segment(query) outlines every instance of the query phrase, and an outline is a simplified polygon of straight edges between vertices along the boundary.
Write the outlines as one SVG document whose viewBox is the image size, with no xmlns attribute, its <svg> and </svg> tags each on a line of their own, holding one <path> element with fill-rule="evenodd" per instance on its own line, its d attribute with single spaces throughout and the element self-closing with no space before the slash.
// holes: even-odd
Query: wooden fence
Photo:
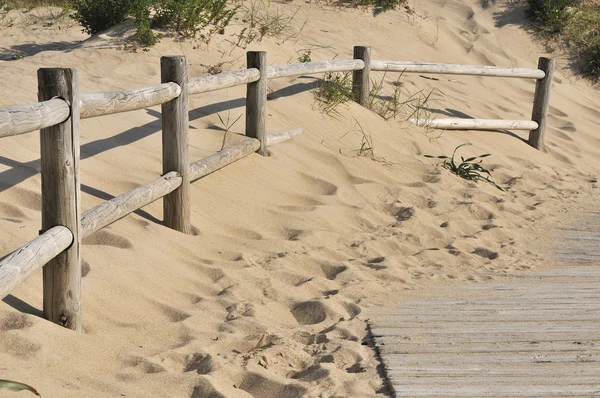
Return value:
<svg viewBox="0 0 600 398">
<path fill-rule="evenodd" d="M 81 303 L 81 243 L 82 239 L 156 200 L 163 197 L 164 224 L 168 227 L 184 233 L 190 233 L 190 183 L 255 152 L 265 156 L 267 147 L 290 139 L 302 132 L 302 128 L 266 135 L 267 80 L 271 79 L 329 72 L 353 72 L 353 91 L 356 101 L 364 106 L 368 105 L 371 88 L 370 71 L 505 77 L 537 79 L 532 120 L 439 119 L 431 121 L 415 120 L 416 125 L 427 123 L 430 127 L 448 129 L 530 129 L 529 144 L 536 148 L 542 148 L 553 67 L 552 59 L 540 58 L 538 69 L 529 69 L 371 60 L 370 47 L 354 47 L 354 60 L 340 60 L 268 66 L 266 52 L 247 52 L 247 69 L 188 79 L 187 60 L 182 56 L 161 57 L 161 85 L 122 91 L 88 94 L 79 94 L 79 75 L 77 69 L 45 68 L 38 70 L 39 102 L 29 105 L 0 108 L 0 138 L 40 130 L 41 156 L 42 226 L 40 236 L 0 260 L 0 298 L 6 296 L 32 273 L 43 266 L 43 312 L 46 319 L 79 332 L 82 326 Z M 80 196 L 80 119 L 138 110 L 161 104 L 162 108 L 163 175 L 158 178 L 86 211 L 82 211 Z M 188 133 L 189 127 L 188 96 L 240 85 L 247 85 L 246 108 L 246 139 L 207 158 L 191 163 L 188 158 Z"/>
</svg>

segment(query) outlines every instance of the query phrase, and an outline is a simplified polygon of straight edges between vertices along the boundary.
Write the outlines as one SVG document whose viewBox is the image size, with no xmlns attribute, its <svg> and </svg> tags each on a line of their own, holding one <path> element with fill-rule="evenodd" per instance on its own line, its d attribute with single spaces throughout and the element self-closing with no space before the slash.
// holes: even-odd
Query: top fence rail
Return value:
<svg viewBox="0 0 600 398">
<path fill-rule="evenodd" d="M 156 86 L 127 90 L 87 94 L 81 95 L 81 119 L 132 111 L 163 104 L 181 95 L 181 88 L 175 83 L 165 83 Z M 57 98 L 48 101 L 21 106 L 0 108 L 0 138 L 27 133 L 58 124 L 67 119 L 69 115 L 69 106 L 64 100 Z M 370 66 L 370 71 L 381 71 L 432 74 L 442 74 L 520 78 L 543 79 L 546 75 L 542 69 L 511 68 L 488 66 L 394 61 L 372 60 Z M 267 78 L 271 79 L 332 72 L 345 72 L 363 70 L 366 64 L 360 59 L 353 60 L 336 60 L 271 66 L 267 68 Z M 259 80 L 260 72 L 255 67 L 213 75 L 189 78 L 188 93 L 192 95 L 253 83 Z"/>
</svg>

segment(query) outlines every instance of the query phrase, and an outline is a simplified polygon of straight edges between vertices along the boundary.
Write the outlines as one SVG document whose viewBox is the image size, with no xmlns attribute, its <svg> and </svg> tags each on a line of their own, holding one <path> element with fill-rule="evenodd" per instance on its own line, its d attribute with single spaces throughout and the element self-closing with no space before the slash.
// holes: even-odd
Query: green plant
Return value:
<svg viewBox="0 0 600 398">
<path fill-rule="evenodd" d="M 455 148 L 451 157 L 447 156 L 441 156 L 423 155 L 428 158 L 432 158 L 443 159 L 443 167 L 451 172 L 464 179 L 476 182 L 482 180 L 491 184 L 503 192 L 504 189 L 491 180 L 491 175 L 490 171 L 481 165 L 483 158 L 490 156 L 490 154 L 484 154 L 464 159 L 461 155 L 461 163 L 457 164 L 455 158 L 457 150 L 462 147 L 470 145 L 472 144 L 461 144 Z"/>
<path fill-rule="evenodd" d="M 567 25 L 572 15 L 570 11 L 571 7 L 576 6 L 581 0 L 527 0 L 529 7 L 526 11 L 526 15 L 537 24 L 538 28 L 543 32 L 551 34 L 561 32 Z"/>
<path fill-rule="evenodd" d="M 311 51 L 306 49 L 304 51 L 303 49 L 297 59 L 299 63 L 307 63 L 312 61 L 311 56 Z"/>
<path fill-rule="evenodd" d="M 340 105 L 349 101 L 353 98 L 352 87 L 352 75 L 348 72 L 343 73 L 339 72 L 329 72 L 324 75 L 323 79 L 319 84 L 314 92 L 315 100 L 317 101 L 322 112 L 326 114 L 337 113 L 337 107 Z"/>
<path fill-rule="evenodd" d="M 394 89 L 391 95 L 383 95 L 384 82 L 386 76 L 385 72 L 380 80 L 371 80 L 371 88 L 369 98 L 368 108 L 376 113 L 384 119 L 387 120 L 394 118 L 399 115 L 402 107 L 408 103 L 400 100 L 402 86 L 400 82 L 402 75 L 402 73 L 397 79 L 393 85 Z"/>
<path fill-rule="evenodd" d="M 200 37 L 203 41 L 207 41 L 216 33 L 224 34 L 224 29 L 226 28 L 237 11 L 240 6 L 229 7 L 226 0 L 156 0 L 155 6 L 156 14 L 153 20 L 153 25 L 159 27 L 172 27 L 180 34 L 185 37 Z"/>
<path fill-rule="evenodd" d="M 37 396 L 41 395 L 32 387 L 26 384 L 8 380 L 1 380 L 0 378 L 0 389 L 8 390 L 16 392 L 26 390 L 24 391 L 29 391 L 33 393 Z"/>
<path fill-rule="evenodd" d="M 299 32 L 294 33 L 291 25 L 297 14 L 300 9 L 300 7 L 291 15 L 282 13 L 277 9 L 273 11 L 267 9 L 259 2 L 254 0 L 247 6 L 243 6 L 244 16 L 243 14 L 242 21 L 245 25 L 243 29 L 236 35 L 237 40 L 234 44 L 239 47 L 246 48 L 251 42 L 261 42 L 264 37 L 272 37 L 279 38 L 281 43 L 298 34 Z"/>
<path fill-rule="evenodd" d="M 334 0 L 325 2 L 341 7 L 357 8 L 364 7 L 373 7 L 374 14 L 377 14 L 389 11 L 398 8 L 398 7 L 407 3 L 407 0 Z"/>
<path fill-rule="evenodd" d="M 90 34 L 94 34 L 113 26 L 125 20 L 127 16 L 131 12 L 134 5 L 133 0 L 75 0 L 73 4 L 76 11 L 74 17 L 82 26 L 85 32 Z"/>
</svg>

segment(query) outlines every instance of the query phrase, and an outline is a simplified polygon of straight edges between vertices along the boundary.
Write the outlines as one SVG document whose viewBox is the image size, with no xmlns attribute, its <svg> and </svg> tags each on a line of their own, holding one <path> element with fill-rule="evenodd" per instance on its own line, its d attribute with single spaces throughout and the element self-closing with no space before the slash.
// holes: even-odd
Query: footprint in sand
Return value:
<svg viewBox="0 0 600 398">
<path fill-rule="evenodd" d="M 327 319 L 327 313 L 325 305 L 321 301 L 311 300 L 312 301 L 299 302 L 295 304 L 290 310 L 290 311 L 296 320 L 300 325 L 312 325 L 320 323 Z"/>
<path fill-rule="evenodd" d="M 326 278 L 330 280 L 335 280 L 339 274 L 340 274 L 348 269 L 348 267 L 344 265 L 339 265 L 323 264 L 322 263 L 321 268 Z"/>
<path fill-rule="evenodd" d="M 480 247 L 481 248 L 477 248 L 471 253 L 478 255 L 478 256 L 486 258 L 490 260 L 493 260 L 499 257 L 499 253 L 497 252 L 492 251 L 488 249 Z"/>
<path fill-rule="evenodd" d="M 85 245 L 92 245 L 109 246 L 118 248 L 123 249 L 128 249 L 133 247 L 133 246 L 130 240 L 126 238 L 110 232 L 105 230 L 101 230 L 88 237 L 84 239 L 82 243 Z"/>
<path fill-rule="evenodd" d="M 291 383 L 282 383 L 271 379 L 265 376 L 253 372 L 249 372 L 243 375 L 241 382 L 237 384 L 238 388 L 245 391 L 254 397 L 267 398 L 298 398 L 303 397 L 306 392 L 305 388 L 299 385 Z"/>
</svg>

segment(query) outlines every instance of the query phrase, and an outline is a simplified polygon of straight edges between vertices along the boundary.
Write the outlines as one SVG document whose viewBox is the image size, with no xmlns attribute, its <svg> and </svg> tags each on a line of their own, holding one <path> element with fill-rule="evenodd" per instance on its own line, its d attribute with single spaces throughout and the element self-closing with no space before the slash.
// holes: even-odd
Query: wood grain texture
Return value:
<svg viewBox="0 0 600 398">
<path fill-rule="evenodd" d="M 0 138 L 22 134 L 38 130 L 64 122 L 69 117 L 70 111 L 69 106 L 64 100 L 57 98 L 37 103 L 19 106 L 0 108 Z"/>
<path fill-rule="evenodd" d="M 393 308 L 369 314 L 371 335 L 384 366 L 387 381 L 394 396 L 437 397 L 537 397 L 600 396 L 600 351 L 598 325 L 600 318 L 600 264 L 578 265 L 579 255 L 562 257 L 563 266 L 540 272 L 522 273 L 495 282 L 439 288 L 432 292 L 423 292 L 399 303 Z M 555 249 L 562 251 L 581 241 L 598 241 L 600 237 L 600 213 L 587 212 L 572 225 L 560 225 L 564 229 L 568 229 L 571 233 L 555 236 Z M 590 244 L 580 248 L 583 255 L 600 251 L 598 245 Z"/>
<path fill-rule="evenodd" d="M 534 129 L 531 129 L 528 142 L 533 147 L 540 150 L 544 150 L 544 135 L 546 127 L 551 88 L 554 66 L 554 61 L 555 60 L 543 57 L 539 59 L 538 68 L 545 72 L 545 77 L 537 82 L 534 97 L 534 101 L 532 115 L 532 119 L 538 123 L 538 127 Z"/>
<path fill-rule="evenodd" d="M 80 159 L 80 121 L 79 76 L 77 70 L 57 68 L 53 69 L 42 68 L 38 72 L 39 101 L 43 101 L 56 97 L 61 97 L 71 104 L 70 117 L 63 123 L 40 130 L 41 153 L 42 232 L 58 225 L 68 228 L 73 235 L 73 241 L 70 247 L 50 261 L 43 269 L 44 298 L 43 303 L 44 317 L 53 322 L 80 332 L 82 327 L 81 308 L 81 262 L 80 255 L 81 237 L 80 214 L 81 210 L 79 165 Z"/>
<path fill-rule="evenodd" d="M 175 83 L 170 82 L 156 86 L 120 91 L 86 94 L 80 95 L 81 105 L 81 119 L 113 114 L 143 109 L 165 103 L 177 97 L 181 94 L 181 88 Z"/>
<path fill-rule="evenodd" d="M 371 61 L 371 48 L 363 46 L 355 46 L 353 52 L 355 60 L 360 60 L 364 63 L 364 67 L 362 69 L 353 71 L 352 90 L 356 102 L 365 107 L 369 106 L 370 99 L 371 83 L 370 79 Z"/>
<path fill-rule="evenodd" d="M 265 51 L 249 51 L 247 54 L 247 68 L 257 68 L 260 72 L 260 79 L 247 85 L 246 108 L 246 136 L 258 139 L 260 146 L 257 151 L 261 156 L 266 156 L 266 128 L 267 106 L 267 56 Z"/>
<path fill-rule="evenodd" d="M 267 135 L 266 140 L 267 147 L 288 141 L 299 135 L 303 134 L 305 128 L 298 128 L 296 129 L 288 130 L 274 133 Z"/>
<path fill-rule="evenodd" d="M 224 167 L 257 151 L 260 147 L 260 143 L 257 139 L 247 138 L 241 142 L 225 149 L 215 154 L 194 163 L 190 165 L 190 169 L 191 181 L 194 181 Z"/>
<path fill-rule="evenodd" d="M 318 74 L 328 72 L 344 72 L 349 71 L 362 70 L 365 66 L 363 60 L 333 60 L 331 61 L 322 61 L 303 63 L 291 64 L 287 64 L 271 66 L 267 68 L 267 77 L 270 79 L 305 75 Z"/>
<path fill-rule="evenodd" d="M 418 126 L 436 129 L 455 130 L 529 130 L 537 128 L 538 124 L 534 121 L 522 120 L 506 120 L 484 119 L 470 119 L 448 118 L 446 119 L 434 119 L 430 120 L 422 119 L 409 119 L 410 123 Z"/>
<path fill-rule="evenodd" d="M 226 72 L 214 75 L 203 76 L 189 79 L 188 88 L 189 95 L 204 93 L 251 83 L 258 81 L 260 77 L 260 70 L 253 68 L 248 69 L 243 69 L 238 71 Z"/>
<path fill-rule="evenodd" d="M 82 213 L 82 236 L 84 238 L 96 232 L 135 211 L 163 197 L 177 189 L 182 184 L 182 177 L 176 172 L 171 172 L 128 192 L 118 196 Z"/>
<path fill-rule="evenodd" d="M 0 299 L 5 297 L 16 287 L 23 282 L 32 274 L 70 246 L 73 241 L 73 236 L 71 232 L 67 227 L 57 226 L 51 228 L 47 231 L 27 244 L 0 260 Z"/>
<path fill-rule="evenodd" d="M 181 95 L 162 105 L 162 137 L 163 159 L 163 175 L 175 171 L 182 177 L 181 185 L 176 190 L 165 196 L 163 201 L 164 221 L 166 226 L 186 234 L 191 234 L 190 213 L 190 185 L 188 151 L 189 133 L 188 88 L 188 70 L 186 57 L 180 56 L 161 57 L 161 75 L 162 83 L 174 82 L 181 87 Z"/>
<path fill-rule="evenodd" d="M 371 71 L 383 71 L 413 73 L 430 74 L 471 75 L 469 76 L 484 76 L 516 78 L 544 79 L 545 73 L 543 70 L 522 68 L 511 68 L 491 66 L 450 64 L 434 63 L 372 60 L 371 65 Z"/>
</svg>

